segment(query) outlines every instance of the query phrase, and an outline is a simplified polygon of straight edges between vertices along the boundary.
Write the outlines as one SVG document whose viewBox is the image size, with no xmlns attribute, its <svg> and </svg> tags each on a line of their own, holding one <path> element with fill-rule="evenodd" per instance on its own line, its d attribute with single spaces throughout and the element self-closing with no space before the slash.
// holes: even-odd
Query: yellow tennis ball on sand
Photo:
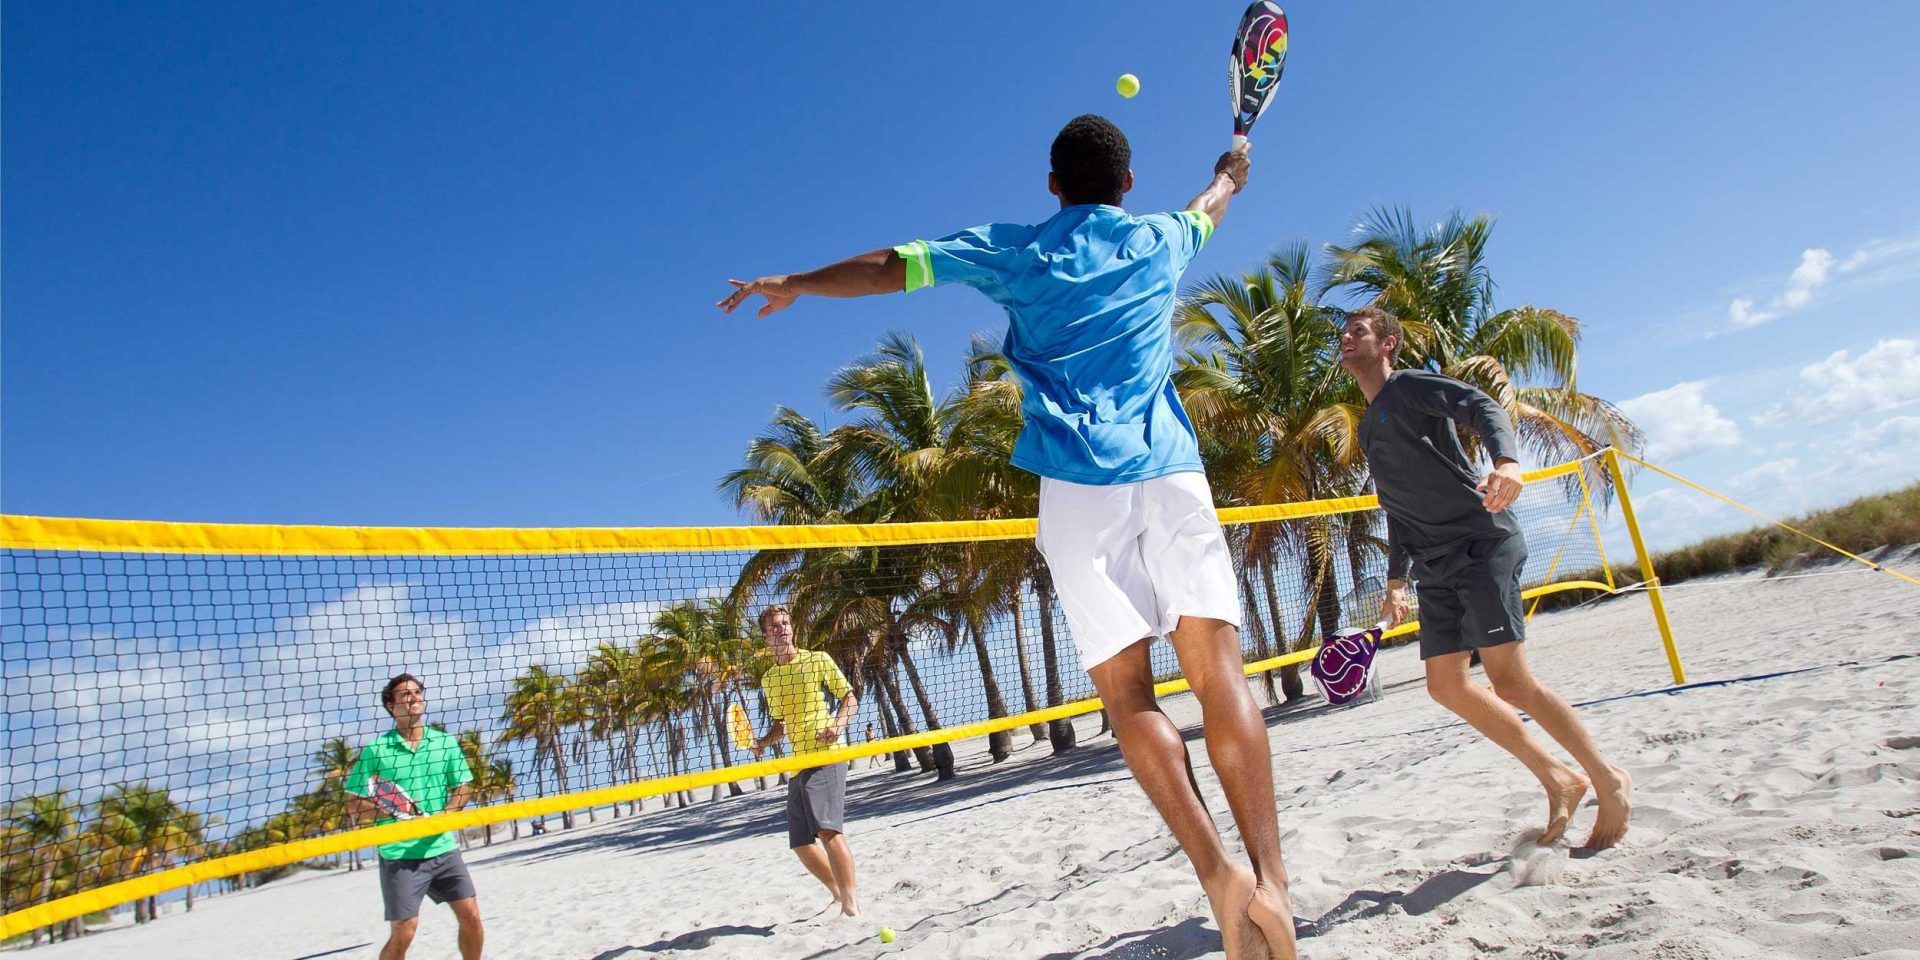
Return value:
<svg viewBox="0 0 1920 960">
<path fill-rule="evenodd" d="M 1140 92 L 1140 81 L 1136 75 L 1128 73 L 1120 76 L 1117 81 L 1116 86 L 1117 92 L 1124 98 L 1132 98 Z"/>
<path fill-rule="evenodd" d="M 879 939 L 884 943 L 891 943 L 895 941 L 897 935 L 894 929 L 889 926 L 883 926 L 879 932 Z"/>
</svg>

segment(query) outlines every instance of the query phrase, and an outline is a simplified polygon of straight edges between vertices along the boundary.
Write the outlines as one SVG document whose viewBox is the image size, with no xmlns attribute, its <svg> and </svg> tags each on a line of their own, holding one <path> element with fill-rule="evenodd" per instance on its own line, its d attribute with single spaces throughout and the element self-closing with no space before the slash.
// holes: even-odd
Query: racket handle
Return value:
<svg viewBox="0 0 1920 960">
<path fill-rule="evenodd" d="M 1246 135 L 1235 134 L 1232 138 L 1231 152 L 1246 154 L 1250 151 L 1250 144 Z"/>
</svg>

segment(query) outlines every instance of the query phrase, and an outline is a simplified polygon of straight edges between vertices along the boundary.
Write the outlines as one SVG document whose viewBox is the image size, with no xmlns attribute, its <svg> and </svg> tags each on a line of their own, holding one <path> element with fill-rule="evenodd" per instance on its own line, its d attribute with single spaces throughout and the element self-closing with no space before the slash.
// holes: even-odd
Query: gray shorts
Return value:
<svg viewBox="0 0 1920 960">
<path fill-rule="evenodd" d="M 790 846 L 796 848 L 812 844 L 820 831 L 844 832 L 843 827 L 847 766 L 844 762 L 799 771 L 790 778 L 788 784 L 787 810 Z"/>
<path fill-rule="evenodd" d="M 1422 660 L 1524 640 L 1525 616 L 1521 590 L 1521 578 L 1528 552 L 1522 535 L 1516 534 L 1504 538 L 1471 541 L 1448 553 L 1419 561 L 1416 565 L 1420 655 Z"/>
<path fill-rule="evenodd" d="M 390 922 L 412 919 L 418 916 L 423 896 L 431 896 L 436 903 L 446 903 L 476 897 L 476 891 L 472 879 L 459 853 L 455 850 L 436 857 L 424 859 L 384 859 L 380 861 L 380 880 L 386 920 Z"/>
</svg>

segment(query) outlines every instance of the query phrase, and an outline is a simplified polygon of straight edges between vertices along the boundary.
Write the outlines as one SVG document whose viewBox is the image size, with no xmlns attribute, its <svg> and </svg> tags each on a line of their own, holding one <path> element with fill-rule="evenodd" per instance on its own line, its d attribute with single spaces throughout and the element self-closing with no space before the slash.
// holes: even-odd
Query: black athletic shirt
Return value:
<svg viewBox="0 0 1920 960">
<path fill-rule="evenodd" d="M 1475 488 L 1481 478 L 1453 430 L 1453 423 L 1474 429 L 1486 450 L 1495 460 L 1519 458 L 1512 425 L 1507 413 L 1483 391 L 1443 375 L 1419 370 L 1394 371 L 1360 420 L 1360 439 L 1379 498 L 1388 518 L 1389 579 L 1405 580 L 1411 558 L 1439 556 L 1469 541 L 1504 537 L 1520 531 L 1510 509 L 1489 514 Z"/>
</svg>

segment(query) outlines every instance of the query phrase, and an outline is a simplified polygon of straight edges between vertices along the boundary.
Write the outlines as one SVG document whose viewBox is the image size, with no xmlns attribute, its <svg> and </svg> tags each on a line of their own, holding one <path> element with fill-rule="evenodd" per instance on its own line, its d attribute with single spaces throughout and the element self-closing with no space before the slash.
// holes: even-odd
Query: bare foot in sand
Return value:
<svg viewBox="0 0 1920 960">
<path fill-rule="evenodd" d="M 835 904 L 846 918 L 859 916 L 860 910 L 857 897 L 849 893 L 844 899 L 836 899 Z"/>
<path fill-rule="evenodd" d="M 1584 847 L 1595 850 L 1606 849 L 1617 844 L 1627 833 L 1631 810 L 1632 779 L 1627 772 L 1618 767 L 1608 767 L 1616 778 L 1614 782 L 1597 784 L 1598 815 Z"/>
<path fill-rule="evenodd" d="M 1248 907 L 1248 916 L 1260 930 L 1272 960 L 1297 960 L 1298 955 L 1294 932 L 1294 919 L 1292 907 L 1285 885 L 1261 881 L 1256 886 Z"/>
<path fill-rule="evenodd" d="M 1537 842 L 1541 846 L 1551 845 L 1563 836 L 1573 816 L 1590 785 L 1586 778 L 1569 770 L 1563 770 L 1552 783 L 1545 784 L 1549 802 L 1549 816 L 1547 824 Z"/>
<path fill-rule="evenodd" d="M 1270 956 L 1263 931 L 1249 915 L 1249 908 L 1254 898 L 1257 879 L 1251 869 L 1236 864 L 1224 871 L 1221 877 L 1211 883 L 1202 880 L 1216 923 L 1222 932 L 1224 950 L 1227 960 L 1267 960 Z"/>
</svg>

